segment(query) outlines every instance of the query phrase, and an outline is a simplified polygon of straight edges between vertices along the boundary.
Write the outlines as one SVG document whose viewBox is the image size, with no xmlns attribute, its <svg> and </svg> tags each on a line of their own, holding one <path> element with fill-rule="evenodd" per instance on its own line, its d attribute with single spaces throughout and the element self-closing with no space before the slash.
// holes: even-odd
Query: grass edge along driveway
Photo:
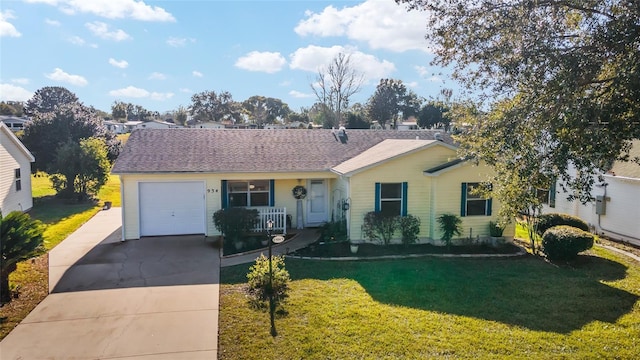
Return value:
<svg viewBox="0 0 640 360">
<path fill-rule="evenodd" d="M 320 359 L 373 358 L 377 359 L 452 358 L 637 358 L 640 351 L 640 264 L 601 248 L 597 248 L 581 256 L 575 264 L 558 266 L 533 256 L 516 259 L 449 259 L 429 258 L 388 261 L 342 262 L 310 261 L 287 259 L 287 268 L 293 276 L 289 301 L 276 319 L 277 338 L 269 336 L 269 313 L 249 308 L 244 291 L 248 264 L 222 269 L 219 326 L 219 359 Z"/>
<path fill-rule="evenodd" d="M 44 234 L 45 248 L 47 252 L 53 248 L 90 219 L 101 210 L 105 201 L 111 201 L 114 206 L 120 206 L 120 184 L 119 177 L 111 175 L 107 183 L 99 192 L 97 204 L 68 204 L 54 197 L 55 193 L 46 174 L 39 173 L 40 176 L 32 176 L 32 191 L 34 198 L 34 205 L 29 214 L 35 219 L 41 220 L 45 226 Z M 0 341 L 16 326 L 48 295 L 48 254 L 46 253 L 38 257 L 18 263 L 18 269 L 10 275 L 10 284 L 19 288 L 20 297 L 0 308 Z"/>
</svg>

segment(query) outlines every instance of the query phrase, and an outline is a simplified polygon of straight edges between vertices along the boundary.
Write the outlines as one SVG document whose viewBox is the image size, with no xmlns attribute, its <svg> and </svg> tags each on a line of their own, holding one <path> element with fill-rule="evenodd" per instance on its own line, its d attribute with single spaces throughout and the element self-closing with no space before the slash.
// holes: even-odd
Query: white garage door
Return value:
<svg viewBox="0 0 640 360">
<path fill-rule="evenodd" d="M 187 234 L 205 234 L 205 203 L 204 182 L 140 182 L 139 187 L 140 225 L 140 236 L 178 235 Z"/>
</svg>

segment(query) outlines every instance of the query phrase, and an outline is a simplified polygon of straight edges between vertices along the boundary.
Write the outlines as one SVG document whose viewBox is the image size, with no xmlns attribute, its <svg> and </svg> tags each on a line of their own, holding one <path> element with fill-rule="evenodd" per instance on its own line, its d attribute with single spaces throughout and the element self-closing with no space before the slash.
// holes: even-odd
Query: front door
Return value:
<svg viewBox="0 0 640 360">
<path fill-rule="evenodd" d="M 328 202 L 327 189 L 325 180 L 319 179 L 321 180 L 309 180 L 309 189 L 307 199 L 307 218 L 306 224 L 311 226 L 315 225 L 319 225 L 328 221 Z"/>
</svg>

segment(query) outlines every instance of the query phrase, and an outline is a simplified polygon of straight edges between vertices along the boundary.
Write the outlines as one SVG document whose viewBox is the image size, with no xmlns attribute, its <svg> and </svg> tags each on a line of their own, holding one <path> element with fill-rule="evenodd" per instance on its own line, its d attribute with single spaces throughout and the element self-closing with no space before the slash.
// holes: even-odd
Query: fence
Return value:
<svg viewBox="0 0 640 360">
<path fill-rule="evenodd" d="M 272 219 L 273 225 L 272 230 L 273 234 L 286 234 L 287 225 L 286 216 L 286 208 L 261 207 L 259 208 L 254 208 L 259 211 L 259 221 L 257 225 L 253 230 L 257 232 L 262 232 L 267 230 L 267 221 Z"/>
</svg>

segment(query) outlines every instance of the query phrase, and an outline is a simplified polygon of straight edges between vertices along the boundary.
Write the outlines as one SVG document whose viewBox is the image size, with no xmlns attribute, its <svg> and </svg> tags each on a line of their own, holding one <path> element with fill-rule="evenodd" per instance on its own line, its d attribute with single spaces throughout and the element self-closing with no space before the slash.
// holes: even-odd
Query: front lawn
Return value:
<svg viewBox="0 0 640 360">
<path fill-rule="evenodd" d="M 386 261 L 338 262 L 288 259 L 286 263 L 292 278 L 290 297 L 284 308 L 286 314 L 276 317 L 278 337 L 269 336 L 269 317 L 267 312 L 250 309 L 244 292 L 248 265 L 221 269 L 221 280 L 219 330 L 219 358 L 224 359 L 409 359 L 445 357 L 454 358 L 637 358 L 640 350 L 640 268 L 638 263 L 596 247 L 572 266 L 550 264 L 535 256 L 513 259 L 454 259 L 426 258 Z"/>
</svg>

